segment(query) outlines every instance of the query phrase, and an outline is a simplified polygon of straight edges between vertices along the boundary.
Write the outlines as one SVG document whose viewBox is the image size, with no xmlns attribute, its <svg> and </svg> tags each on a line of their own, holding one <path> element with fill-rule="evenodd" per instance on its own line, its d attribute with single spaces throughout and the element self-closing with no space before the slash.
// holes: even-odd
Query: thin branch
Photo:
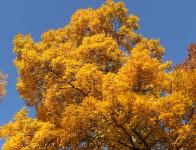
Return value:
<svg viewBox="0 0 196 150">
<path fill-rule="evenodd" d="M 133 148 L 125 143 L 121 141 L 117 141 L 118 143 L 130 149 L 136 150 L 137 149 Z"/>
<path fill-rule="evenodd" d="M 77 90 L 85 96 L 89 95 L 87 94 L 77 87 L 76 87 L 70 82 L 67 81 L 65 82 L 73 88 Z"/>
<path fill-rule="evenodd" d="M 67 79 L 65 79 L 65 82 L 73 88 L 80 92 L 81 93 L 85 96 L 87 96 L 89 95 L 77 87 L 75 87 L 72 83 L 67 81 Z M 60 78 L 60 74 L 59 74 L 48 67 L 47 70 L 48 71 L 52 73 L 57 77 Z M 63 89 L 63 88 L 62 87 L 62 89 Z"/>
<path fill-rule="evenodd" d="M 144 145 L 147 149 L 150 149 L 148 144 L 144 138 L 142 138 L 142 136 L 135 130 L 131 130 L 134 132 L 132 133 L 136 133 L 135 134 Z"/>
<path fill-rule="evenodd" d="M 133 147 L 132 149 L 136 150 L 134 149 L 136 149 L 133 141 L 132 137 L 128 132 L 122 125 L 118 124 L 114 116 L 114 114 L 111 114 L 112 117 L 116 126 L 122 129 L 124 132 L 128 137 L 128 138 L 130 141 Z"/>
</svg>

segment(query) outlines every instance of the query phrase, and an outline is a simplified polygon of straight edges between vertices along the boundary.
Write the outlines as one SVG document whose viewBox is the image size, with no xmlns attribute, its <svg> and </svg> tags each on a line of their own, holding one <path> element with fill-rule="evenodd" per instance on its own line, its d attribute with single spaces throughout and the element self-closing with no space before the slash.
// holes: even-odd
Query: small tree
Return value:
<svg viewBox="0 0 196 150">
<path fill-rule="evenodd" d="M 128 11 L 123 2 L 116 3 L 111 0 L 107 0 L 101 7 L 95 10 L 91 8 L 78 10 L 73 15 L 68 25 L 63 28 L 53 30 L 43 33 L 42 38 L 39 42 L 34 42 L 30 35 L 25 36 L 18 34 L 14 40 L 14 51 L 16 55 L 15 63 L 19 74 L 17 88 L 21 96 L 25 101 L 28 106 L 36 106 L 36 119 L 29 118 L 25 109 L 16 114 L 14 120 L 1 128 L 1 137 L 5 139 L 3 150 L 24 150 L 89 149 L 102 149 L 105 147 L 112 150 L 129 149 L 178 149 L 185 148 L 190 149 L 194 147 L 195 125 L 196 74 L 195 70 L 187 71 L 180 69 L 173 71 L 169 71 L 171 63 L 162 61 L 164 50 L 157 39 L 148 39 L 134 32 L 139 28 L 137 16 L 129 15 Z"/>
<path fill-rule="evenodd" d="M 5 89 L 6 85 L 6 75 L 4 75 L 4 74 L 0 72 L 0 99 L 1 99 L 5 96 L 6 92 L 6 87 Z"/>
<path fill-rule="evenodd" d="M 190 71 L 191 70 L 195 70 L 196 68 L 196 44 L 190 44 L 188 48 L 188 58 L 180 64 L 179 63 L 176 67 L 177 70 L 179 68 Z"/>
</svg>

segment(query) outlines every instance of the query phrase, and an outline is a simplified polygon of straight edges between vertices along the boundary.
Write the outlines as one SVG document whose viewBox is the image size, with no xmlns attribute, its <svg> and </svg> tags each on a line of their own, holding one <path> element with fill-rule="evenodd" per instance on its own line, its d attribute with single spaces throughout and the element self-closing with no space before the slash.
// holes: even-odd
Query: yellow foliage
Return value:
<svg viewBox="0 0 196 150">
<path fill-rule="evenodd" d="M 5 89 L 6 86 L 6 82 L 7 84 L 6 80 L 7 76 L 6 78 L 6 74 L 5 76 L 4 74 L 0 72 L 0 99 L 4 97 L 6 93 L 6 87 Z"/>
<path fill-rule="evenodd" d="M 19 73 L 17 88 L 21 96 L 25 101 L 28 106 L 36 106 L 36 119 L 29 118 L 25 109 L 17 113 L 13 121 L 1 127 L 0 132 L 1 138 L 6 139 L 2 150 L 28 150 L 81 149 L 102 149 L 106 147 L 111 150 L 128 149 L 193 149 L 195 141 L 195 119 L 196 85 L 196 74 L 195 70 L 190 71 L 178 70 L 171 71 L 171 61 L 164 62 L 162 58 L 165 52 L 159 41 L 155 39 L 148 39 L 136 33 L 139 28 L 138 17 L 130 14 L 122 1 L 116 3 L 112 0 L 108 0 L 100 8 L 96 9 L 89 8 L 76 11 L 71 18 L 70 23 L 63 28 L 43 33 L 42 38 L 39 42 L 34 42 L 30 35 L 25 36 L 18 34 L 14 40 L 14 51 L 16 54 L 15 64 Z"/>
</svg>

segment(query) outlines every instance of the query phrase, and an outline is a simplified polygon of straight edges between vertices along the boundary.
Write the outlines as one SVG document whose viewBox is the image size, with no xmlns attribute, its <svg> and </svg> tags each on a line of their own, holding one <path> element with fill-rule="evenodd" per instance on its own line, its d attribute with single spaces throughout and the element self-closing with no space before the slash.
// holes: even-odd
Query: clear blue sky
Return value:
<svg viewBox="0 0 196 150">
<path fill-rule="evenodd" d="M 17 71 L 13 64 L 14 57 L 12 41 L 14 36 L 19 32 L 23 34 L 30 33 L 36 41 L 40 39 L 42 32 L 49 30 L 47 29 L 62 27 L 67 24 L 72 13 L 79 8 L 84 8 L 91 7 L 96 8 L 102 4 L 105 0 L 33 0 L 0 0 L 0 70 L 8 75 L 7 97 L 0 103 L 0 125 L 4 124 L 13 118 L 11 117 L 25 105 L 20 98 L 15 87 L 17 75 Z M 192 42 L 196 42 L 196 0 L 123 0 L 128 8 L 130 13 L 140 16 L 140 24 L 141 28 L 138 32 L 149 38 L 159 38 L 162 44 L 166 49 L 165 60 L 173 60 L 174 64 L 178 63 L 186 57 L 187 46 Z"/>
</svg>

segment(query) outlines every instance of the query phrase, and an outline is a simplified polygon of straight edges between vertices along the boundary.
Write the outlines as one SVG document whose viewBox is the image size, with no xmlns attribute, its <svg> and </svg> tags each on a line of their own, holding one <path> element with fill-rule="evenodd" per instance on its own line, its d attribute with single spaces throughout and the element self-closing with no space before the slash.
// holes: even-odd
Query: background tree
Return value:
<svg viewBox="0 0 196 150">
<path fill-rule="evenodd" d="M 4 75 L 1 71 L 0 74 L 0 99 L 1 99 L 5 96 L 6 92 L 6 87 L 5 89 L 6 85 L 6 75 Z"/>
<path fill-rule="evenodd" d="M 14 40 L 14 51 L 16 54 L 15 64 L 19 74 L 17 88 L 21 96 L 25 101 L 28 106 L 36 106 L 36 119 L 29 118 L 27 110 L 23 109 L 16 114 L 13 121 L 0 128 L 0 136 L 5 139 L 3 150 L 23 150 L 86 149 L 103 149 L 104 147 L 112 150 L 125 149 L 190 149 L 195 147 L 195 123 L 196 73 L 194 69 L 190 71 L 185 71 L 181 69 L 169 71 L 172 62 L 163 62 L 162 58 L 164 53 L 164 49 L 156 39 L 148 39 L 134 32 L 139 28 L 137 16 L 130 15 L 123 2 L 116 3 L 111 0 L 107 0 L 101 7 L 95 10 L 91 8 L 78 10 L 72 16 L 69 24 L 63 28 L 53 30 L 43 33 L 42 38 L 39 42 L 34 42 L 30 35 L 24 35 L 18 34 Z"/>
<path fill-rule="evenodd" d="M 188 50 L 188 57 L 185 61 L 180 64 L 179 63 L 176 67 L 177 69 L 180 68 L 186 70 L 195 70 L 196 68 L 196 44 L 193 44 L 193 43 L 189 45 Z"/>
</svg>

